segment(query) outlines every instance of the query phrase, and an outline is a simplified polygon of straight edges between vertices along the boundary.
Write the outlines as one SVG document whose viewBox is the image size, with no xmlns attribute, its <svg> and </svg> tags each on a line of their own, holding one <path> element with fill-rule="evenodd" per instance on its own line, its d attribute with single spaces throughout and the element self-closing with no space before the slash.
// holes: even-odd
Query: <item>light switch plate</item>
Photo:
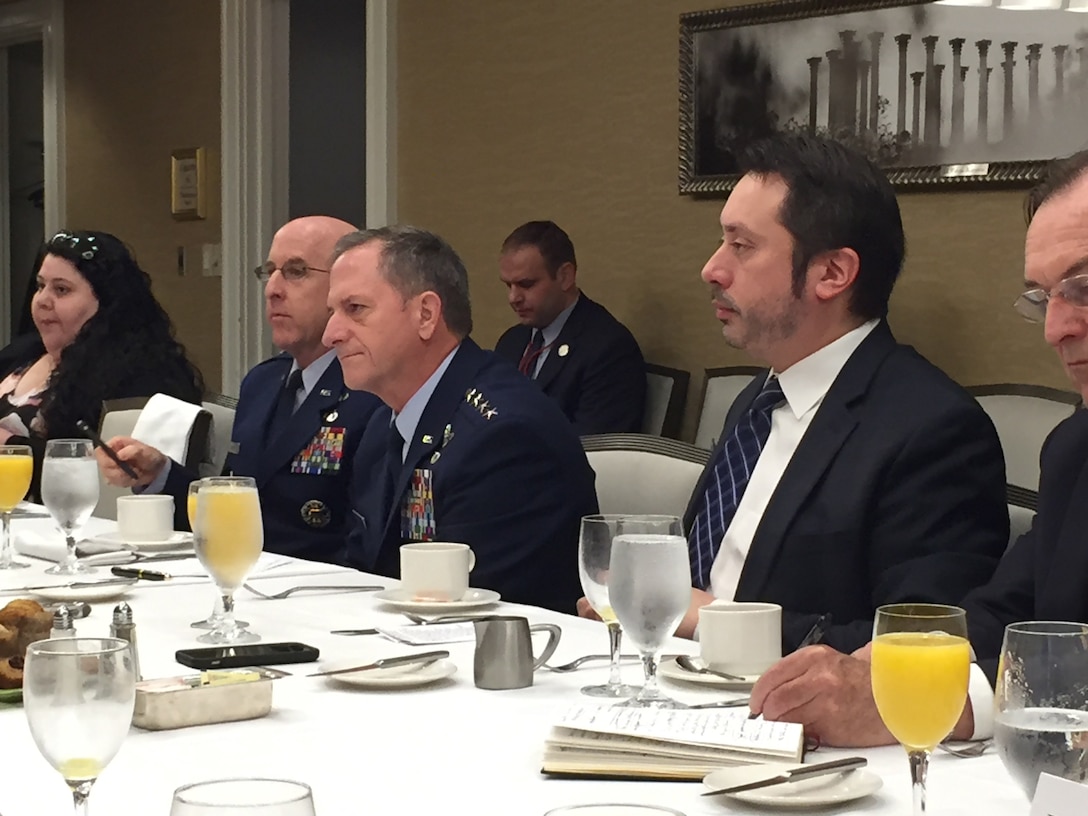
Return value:
<svg viewBox="0 0 1088 816">
<path fill-rule="evenodd" d="M 202 244 L 202 263 L 203 275 L 207 277 L 217 277 L 221 276 L 222 253 L 222 245 L 217 243 L 215 244 Z"/>
</svg>

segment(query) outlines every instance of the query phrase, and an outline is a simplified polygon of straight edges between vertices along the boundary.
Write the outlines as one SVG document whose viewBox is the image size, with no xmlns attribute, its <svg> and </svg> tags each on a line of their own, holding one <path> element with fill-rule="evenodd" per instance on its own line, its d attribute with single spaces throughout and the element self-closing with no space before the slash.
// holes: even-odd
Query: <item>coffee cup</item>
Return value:
<svg viewBox="0 0 1088 816">
<path fill-rule="evenodd" d="M 161 542 L 169 539 L 173 532 L 174 510 L 173 496 L 153 494 L 155 495 L 134 495 L 118 497 L 116 506 L 118 530 L 122 540 L 126 542 Z"/>
<path fill-rule="evenodd" d="M 759 675 L 781 658 L 781 606 L 772 603 L 716 601 L 700 608 L 698 628 L 701 656 L 708 667 L 715 670 L 740 675 Z"/>
<path fill-rule="evenodd" d="M 421 542 L 401 545 L 400 558 L 402 588 L 410 600 L 429 602 L 448 602 L 457 601 L 464 597 L 469 587 L 469 575 L 475 564 L 474 554 L 467 544 L 449 542 Z"/>
</svg>

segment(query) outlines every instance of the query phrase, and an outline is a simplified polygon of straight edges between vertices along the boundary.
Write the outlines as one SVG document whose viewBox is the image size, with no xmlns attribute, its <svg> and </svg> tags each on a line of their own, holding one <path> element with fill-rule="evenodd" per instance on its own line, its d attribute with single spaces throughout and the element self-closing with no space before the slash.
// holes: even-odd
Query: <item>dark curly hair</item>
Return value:
<svg viewBox="0 0 1088 816">
<path fill-rule="evenodd" d="M 151 395 L 160 392 L 191 402 L 199 402 L 205 389 L 200 371 L 188 360 L 184 347 L 175 338 L 172 322 L 151 291 L 151 278 L 137 263 L 127 246 L 112 234 L 95 231 L 60 232 L 44 244 L 42 256 L 53 255 L 71 262 L 90 285 L 98 301 L 98 311 L 86 321 L 72 342 L 62 351 L 43 399 L 41 411 L 48 437 L 83 436 L 75 427 L 80 418 L 94 426 L 98 424 L 103 400 Z"/>
</svg>

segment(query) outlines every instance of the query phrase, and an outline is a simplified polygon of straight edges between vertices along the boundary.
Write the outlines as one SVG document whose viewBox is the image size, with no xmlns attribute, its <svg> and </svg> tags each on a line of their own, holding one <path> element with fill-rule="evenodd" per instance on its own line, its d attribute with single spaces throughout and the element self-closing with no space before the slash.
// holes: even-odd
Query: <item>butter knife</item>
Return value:
<svg viewBox="0 0 1088 816">
<path fill-rule="evenodd" d="M 306 675 L 307 678 L 338 675 L 376 669 L 382 669 L 397 666 L 417 664 L 424 666 L 445 658 L 449 657 L 449 652 L 445 650 L 427 652 L 381 659 L 371 663 L 353 667 L 327 671 Z"/>
<path fill-rule="evenodd" d="M 58 584 L 52 584 L 10 588 L 0 590 L 0 594 L 16 594 L 40 590 L 61 589 L 83 589 L 114 585 L 129 585 L 137 583 L 137 579 L 117 577 L 112 579 L 80 581 Z"/>
<path fill-rule="evenodd" d="M 723 794 L 730 794 L 798 781 L 805 779 L 857 769 L 867 765 L 867 759 L 863 757 L 849 757 L 841 759 L 809 765 L 794 769 L 784 771 L 768 778 L 720 789 L 704 792 L 701 796 L 713 796 Z"/>
</svg>

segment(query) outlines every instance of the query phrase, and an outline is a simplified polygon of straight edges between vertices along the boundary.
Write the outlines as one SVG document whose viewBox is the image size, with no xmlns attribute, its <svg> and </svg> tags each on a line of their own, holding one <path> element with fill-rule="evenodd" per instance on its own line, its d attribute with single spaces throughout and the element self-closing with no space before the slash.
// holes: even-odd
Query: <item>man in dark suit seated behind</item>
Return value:
<svg viewBox="0 0 1088 816">
<path fill-rule="evenodd" d="M 496 343 L 495 353 L 513 363 L 558 404 L 580 434 L 641 432 L 646 390 L 645 364 L 639 347 L 631 332 L 603 307 L 582 293 L 576 283 L 577 265 L 573 245 L 567 234 L 551 221 L 531 221 L 517 228 L 504 241 L 499 261 L 501 281 L 507 286 L 509 302 L 521 324 L 508 329 Z"/>
<path fill-rule="evenodd" d="M 813 137 L 780 136 L 753 145 L 741 161 L 743 175 L 721 212 L 721 244 L 702 269 L 726 342 L 770 366 L 734 401 L 716 449 L 696 486 L 686 516 L 694 588 L 691 607 L 679 633 L 693 636 L 699 608 L 715 599 L 774 602 L 783 606 L 783 651 L 794 651 L 820 616 L 831 615 L 824 642 L 850 652 L 869 640 L 877 605 L 905 601 L 956 602 L 991 576 L 1009 534 L 1003 458 L 994 426 L 974 399 L 913 349 L 896 343 L 886 319 L 888 301 L 905 253 L 899 209 L 891 185 L 879 169 L 841 144 Z"/>
<path fill-rule="evenodd" d="M 598 511 L 592 472 L 578 438 L 555 404 L 521 374 L 469 338 L 472 322 L 466 269 L 453 249 L 438 236 L 410 227 L 391 227 L 354 233 L 340 240 L 332 267 L 329 303 L 333 311 L 324 340 L 337 351 L 347 385 L 377 394 L 386 405 L 375 412 L 367 427 L 356 459 L 365 470 L 353 484 L 353 508 L 357 521 L 349 540 L 349 563 L 363 571 L 399 577 L 399 545 L 413 541 L 449 541 L 469 544 L 476 556 L 471 586 L 499 591 L 506 600 L 571 612 L 579 592 L 577 557 L 580 517 Z M 373 473 L 370 462 L 384 463 Z"/>
<path fill-rule="evenodd" d="M 959 739 L 989 737 L 993 726 L 993 687 L 1005 627 L 1016 622 L 1039 620 L 1088 622 L 1088 550 L 1083 533 L 1088 527 L 1088 413 L 1081 408 L 1051 432 L 1043 448 L 1037 513 L 1031 528 L 1006 552 L 990 582 L 968 595 L 960 605 L 966 610 L 970 641 L 978 662 L 972 666 L 968 703 L 952 736 Z M 1025 246 L 1025 291 L 1016 304 L 1017 311 L 1034 322 L 1044 321 L 1045 339 L 1056 351 L 1084 399 L 1088 400 L 1088 150 L 1054 163 L 1042 183 L 1028 196 L 1027 209 L 1030 221 Z M 855 747 L 896 742 L 881 721 L 873 700 L 867 648 L 851 657 L 817 645 L 795 653 L 770 669 L 753 688 L 752 708 L 768 719 L 800 722 L 826 744 Z"/>
<path fill-rule="evenodd" d="M 224 472 L 255 477 L 261 501 L 266 550 L 318 561 L 342 564 L 348 523 L 348 486 L 354 454 L 369 416 L 381 404 L 374 395 L 347 390 L 335 352 L 321 344 L 328 316 L 329 262 L 337 239 L 356 228 L 335 218 L 313 215 L 288 222 L 274 236 L 266 263 L 254 271 L 264 286 L 266 307 L 273 342 L 283 352 L 255 366 L 242 381 Z M 199 476 L 160 452 L 129 437 L 117 437 L 107 442 L 140 476 L 134 481 L 100 451 L 95 452 L 104 475 L 111 484 L 174 495 L 177 529 L 188 529 L 186 496 L 189 484 Z"/>
</svg>

